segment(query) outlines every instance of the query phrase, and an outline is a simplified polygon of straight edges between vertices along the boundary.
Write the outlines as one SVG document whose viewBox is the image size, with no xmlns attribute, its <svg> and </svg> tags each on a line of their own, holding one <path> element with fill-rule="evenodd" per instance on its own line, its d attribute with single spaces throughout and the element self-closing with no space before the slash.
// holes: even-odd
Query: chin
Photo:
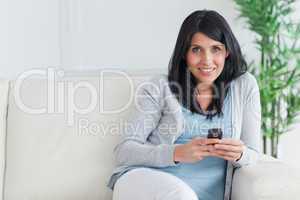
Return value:
<svg viewBox="0 0 300 200">
<path fill-rule="evenodd" d="M 196 77 L 196 79 L 197 79 L 199 83 L 209 84 L 213 84 L 216 79 L 217 78 L 208 78 L 204 77 L 206 78 L 202 77 Z"/>
</svg>

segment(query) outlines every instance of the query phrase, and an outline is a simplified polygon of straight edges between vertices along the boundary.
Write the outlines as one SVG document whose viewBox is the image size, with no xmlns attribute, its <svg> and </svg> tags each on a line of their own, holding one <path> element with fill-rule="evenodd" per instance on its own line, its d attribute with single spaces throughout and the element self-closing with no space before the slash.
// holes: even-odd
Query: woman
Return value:
<svg viewBox="0 0 300 200">
<path fill-rule="evenodd" d="M 168 77 L 163 76 L 155 78 L 139 87 L 136 102 L 137 109 L 130 122 L 133 129 L 125 131 L 123 140 L 116 146 L 115 151 L 117 166 L 108 184 L 110 188 L 114 189 L 113 200 L 148 200 L 152 199 L 163 200 L 213 200 L 230 199 L 231 185 L 234 169 L 249 164 L 255 163 L 259 152 L 260 140 L 260 107 L 259 90 L 255 78 L 247 72 L 247 66 L 237 41 L 225 19 L 215 11 L 202 10 L 193 12 L 184 21 L 180 30 L 173 55 L 170 62 Z M 215 131 L 215 138 L 208 138 L 209 133 Z"/>
</svg>

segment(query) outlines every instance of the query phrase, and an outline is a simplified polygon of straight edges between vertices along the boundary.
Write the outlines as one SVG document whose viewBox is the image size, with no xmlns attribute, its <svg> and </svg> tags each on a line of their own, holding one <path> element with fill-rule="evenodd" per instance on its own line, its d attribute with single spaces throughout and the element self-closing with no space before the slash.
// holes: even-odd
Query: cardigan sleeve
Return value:
<svg viewBox="0 0 300 200">
<path fill-rule="evenodd" d="M 156 145 L 146 142 L 151 133 L 159 124 L 162 113 L 163 99 L 161 86 L 156 81 L 150 81 L 138 88 L 136 94 L 133 112 L 129 120 L 127 120 L 127 128 L 123 130 L 121 140 L 114 149 L 115 160 L 117 165 L 122 166 L 126 165 L 127 166 L 138 165 L 156 167 L 176 166 L 173 156 L 176 145 L 174 144 L 160 144 Z"/>
<path fill-rule="evenodd" d="M 261 151 L 261 110 L 260 97 L 259 88 L 256 81 L 253 75 L 247 84 L 251 88 L 247 91 L 242 113 L 241 140 L 245 144 L 245 148 L 241 158 L 237 162 L 232 162 L 235 167 L 239 167 L 250 164 L 254 164 L 256 162 Z"/>
</svg>

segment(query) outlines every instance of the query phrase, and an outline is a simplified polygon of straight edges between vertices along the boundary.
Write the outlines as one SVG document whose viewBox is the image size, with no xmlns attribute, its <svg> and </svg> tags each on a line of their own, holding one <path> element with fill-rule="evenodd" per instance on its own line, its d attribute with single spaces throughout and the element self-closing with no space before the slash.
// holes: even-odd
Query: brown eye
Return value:
<svg viewBox="0 0 300 200">
<path fill-rule="evenodd" d="M 222 50 L 220 47 L 215 46 L 215 47 L 212 48 L 212 52 L 216 53 Z"/>
<path fill-rule="evenodd" d="M 193 47 L 192 50 L 193 53 L 198 53 L 202 50 L 198 47 Z"/>
</svg>

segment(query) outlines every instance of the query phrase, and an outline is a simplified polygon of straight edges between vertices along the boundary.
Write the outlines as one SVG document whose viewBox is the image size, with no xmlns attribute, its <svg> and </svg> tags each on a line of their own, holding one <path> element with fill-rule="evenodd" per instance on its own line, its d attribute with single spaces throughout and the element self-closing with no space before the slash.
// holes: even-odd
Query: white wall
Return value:
<svg viewBox="0 0 300 200">
<path fill-rule="evenodd" d="M 300 158 L 299 154 L 300 150 L 300 143 L 299 145 L 300 138 L 300 134 L 299 129 L 300 131 L 300 124 L 298 119 L 298 123 L 294 126 L 292 130 L 286 134 L 282 135 L 280 139 L 280 154 L 281 152 L 280 159 L 281 159 L 287 162 L 293 166 L 294 167 L 299 169 L 300 167 Z"/>
<path fill-rule="evenodd" d="M 0 77 L 9 78 L 14 78 L 23 71 L 34 67 L 45 68 L 49 66 L 57 66 L 69 69 L 82 69 L 110 67 L 128 69 L 159 69 L 166 71 L 180 26 L 184 18 L 191 12 L 198 9 L 214 9 L 221 13 L 228 21 L 241 45 L 242 49 L 248 60 L 257 58 L 257 52 L 252 42 L 254 37 L 245 27 L 243 21 L 237 19 L 238 13 L 232 0 L 212 0 L 208 1 L 194 0 L 167 0 L 163 1 L 155 0 L 150 1 L 136 0 L 121 1 L 111 0 L 0 0 Z M 282 159 L 286 160 L 295 166 L 300 166 L 300 158 L 297 154 L 300 150 L 300 145 L 297 144 L 300 139 L 300 134 L 295 131 L 282 137 Z M 297 13 L 296 18 L 300 17 Z"/>
<path fill-rule="evenodd" d="M 173 49 L 180 26 L 184 18 L 190 13 L 195 10 L 204 8 L 217 10 L 223 14 L 229 21 L 241 42 L 248 55 L 252 55 L 254 51 L 248 36 L 249 32 L 240 25 L 242 23 L 236 21 L 237 12 L 235 11 L 233 2 L 225 0 L 206 1 L 192 0 L 188 1 L 178 0 L 169 0 L 165 1 L 155 0 L 149 1 L 131 0 L 125 1 L 89 0 L 85 0 L 84 4 L 78 0 L 73 0 L 69 5 L 65 4 L 63 6 L 73 8 L 74 13 L 67 12 L 63 13 L 63 22 L 69 25 L 62 27 L 63 39 L 63 56 L 62 65 L 69 67 L 80 66 L 84 67 L 89 66 L 97 66 L 131 68 L 159 68 L 166 69 Z"/>
<path fill-rule="evenodd" d="M 251 45 L 251 37 L 247 36 L 249 32 L 243 28 L 240 21 L 236 21 L 237 12 L 232 1 L 224 0 L 201 1 L 195 0 L 186 1 L 180 0 L 167 0 L 163 1 L 155 0 L 149 1 L 131 0 L 125 1 L 89 0 L 0 0 L 0 54 L 0 77 L 14 78 L 22 71 L 35 67 L 62 66 L 67 69 L 80 68 L 80 69 L 109 67 L 142 69 L 147 68 L 158 68 L 166 70 L 180 26 L 184 18 L 193 10 L 206 8 L 216 10 L 223 14 L 228 20 L 246 52 L 247 56 L 252 57 L 254 51 Z"/>
<path fill-rule="evenodd" d="M 0 77 L 14 77 L 21 72 L 32 67 L 49 66 L 60 65 L 59 34 L 59 28 L 57 25 L 59 21 L 59 15 L 58 4 L 59 0 L 0 0 L 0 29 L 1 27 L 0 36 Z"/>
</svg>

